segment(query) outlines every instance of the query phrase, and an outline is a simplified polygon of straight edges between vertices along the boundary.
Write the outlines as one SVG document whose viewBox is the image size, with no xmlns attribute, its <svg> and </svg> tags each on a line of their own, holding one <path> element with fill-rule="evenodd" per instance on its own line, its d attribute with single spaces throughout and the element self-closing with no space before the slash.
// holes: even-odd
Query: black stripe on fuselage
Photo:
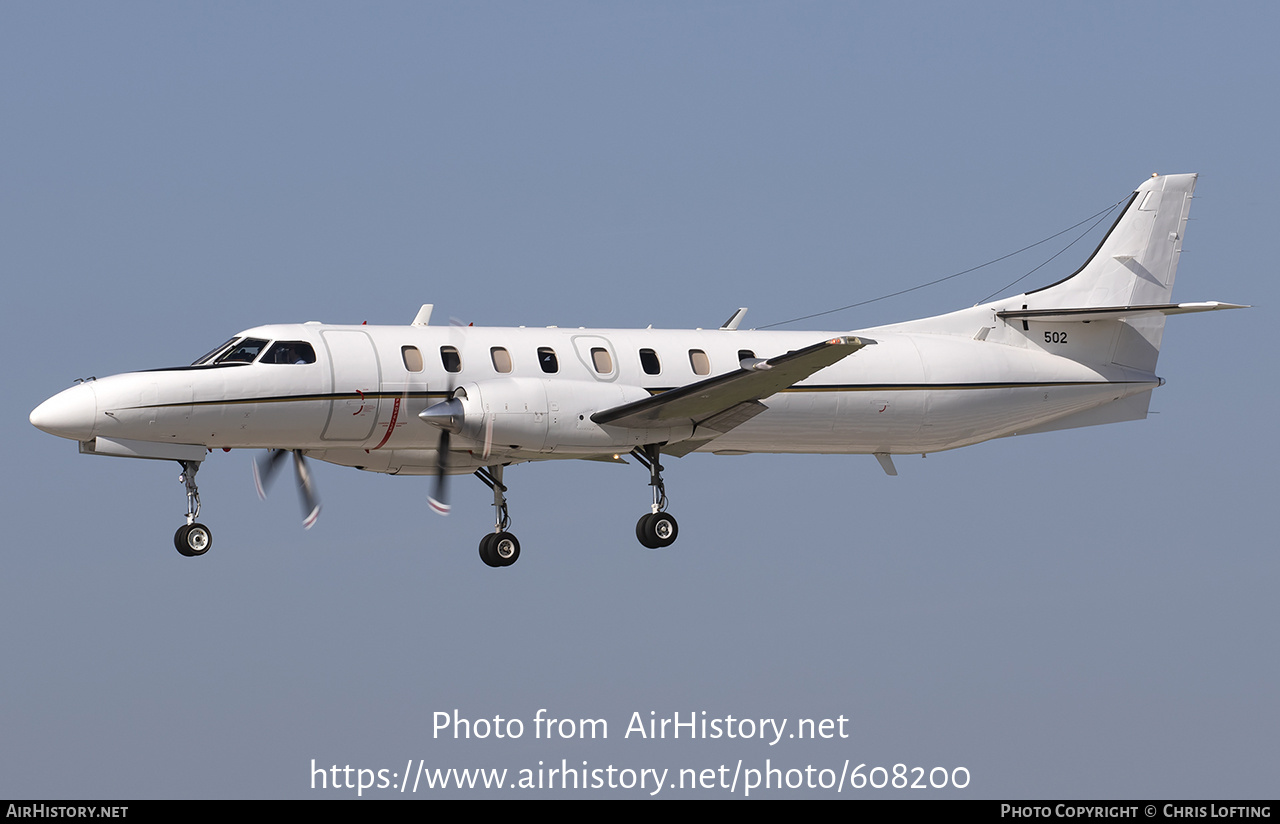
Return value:
<svg viewBox="0 0 1280 824">
<path fill-rule="evenodd" d="M 158 368 L 146 370 L 139 370 L 139 373 L 149 373 L 183 371 L 208 370 L 217 369 L 250 366 L 250 362 L 237 361 L 217 364 L 196 364 L 184 366 Z"/>
<path fill-rule="evenodd" d="M 894 391 L 959 390 L 1016 388 L 1066 387 L 1077 386 L 1101 386 L 1157 383 L 1155 379 L 1147 381 L 1110 381 L 1000 382 L 927 383 L 898 384 L 832 385 L 810 385 L 790 387 L 780 391 L 785 393 L 802 392 L 849 392 Z M 658 396 L 672 390 L 669 388 L 649 388 L 650 395 Z"/>
<path fill-rule="evenodd" d="M 886 384 L 843 384 L 792 386 L 778 393 L 799 393 L 925 391 L 941 391 L 1094 386 L 1120 386 L 1138 384 L 1156 384 L 1157 379 L 1139 381 L 977 382 Z M 130 408 L 167 408 L 191 406 L 206 406 L 266 403 L 322 402 L 347 400 L 430 399 L 444 399 L 451 394 L 446 391 L 414 391 L 404 392 L 333 393 L 233 398 L 144 405 Z M 647 388 L 651 395 L 660 395 L 681 387 Z"/>
<path fill-rule="evenodd" d="M 356 392 L 253 397 L 190 401 L 140 406 L 131 408 L 170 408 L 175 407 L 229 405 L 259 403 L 324 402 L 347 400 L 416 399 L 446 398 L 451 394 L 446 391 L 418 391 L 414 392 L 374 392 L 360 393 Z"/>
</svg>

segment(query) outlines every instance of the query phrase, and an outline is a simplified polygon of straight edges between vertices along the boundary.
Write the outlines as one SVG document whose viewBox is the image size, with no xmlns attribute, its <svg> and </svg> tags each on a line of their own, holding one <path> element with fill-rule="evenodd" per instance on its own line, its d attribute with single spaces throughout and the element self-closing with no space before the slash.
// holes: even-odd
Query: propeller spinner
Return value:
<svg viewBox="0 0 1280 824">
<path fill-rule="evenodd" d="M 456 396 L 426 409 L 419 413 L 419 419 L 440 429 L 440 435 L 437 446 L 437 459 L 438 465 L 435 484 L 432 493 L 427 497 L 431 508 L 442 515 L 448 515 L 451 509 L 447 495 L 447 476 L 449 448 L 451 434 L 460 432 L 463 424 L 463 404 Z"/>
</svg>

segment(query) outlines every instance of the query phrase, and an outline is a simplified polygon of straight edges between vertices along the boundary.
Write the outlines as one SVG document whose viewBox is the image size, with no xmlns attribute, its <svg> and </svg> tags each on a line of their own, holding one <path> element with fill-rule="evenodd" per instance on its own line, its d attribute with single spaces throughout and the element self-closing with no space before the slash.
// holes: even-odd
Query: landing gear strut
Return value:
<svg viewBox="0 0 1280 824">
<path fill-rule="evenodd" d="M 211 530 L 202 524 L 196 522 L 200 509 L 200 500 L 195 478 L 200 462 L 183 460 L 179 462 L 183 470 L 180 479 L 186 487 L 188 505 L 186 518 L 188 523 L 178 529 L 174 537 L 175 547 L 180 554 L 189 557 L 201 556 L 208 552 L 212 545 Z"/>
<path fill-rule="evenodd" d="M 667 498 L 661 472 L 659 445 L 652 444 L 633 450 L 633 454 L 641 464 L 650 470 L 651 479 L 649 484 L 653 489 L 652 511 L 639 519 L 636 526 L 636 535 L 641 544 L 650 549 L 664 548 L 674 543 L 678 534 L 678 525 L 675 518 L 665 511 L 667 504 Z"/>
<path fill-rule="evenodd" d="M 479 546 L 479 553 L 483 562 L 490 567 L 500 567 L 509 566 L 518 560 L 520 553 L 519 541 L 508 530 L 510 519 L 505 494 L 507 487 L 502 483 L 503 465 L 497 465 L 476 470 L 475 475 L 494 491 L 494 506 L 496 511 L 494 532 L 486 534 L 481 540 Z"/>
</svg>

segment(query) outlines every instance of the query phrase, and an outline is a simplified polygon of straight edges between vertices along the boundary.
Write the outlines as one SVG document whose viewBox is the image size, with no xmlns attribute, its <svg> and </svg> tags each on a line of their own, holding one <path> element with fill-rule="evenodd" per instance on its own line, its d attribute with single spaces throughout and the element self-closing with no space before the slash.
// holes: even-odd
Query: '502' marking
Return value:
<svg viewBox="0 0 1280 824">
<path fill-rule="evenodd" d="M 1063 331 L 1046 331 L 1044 334 L 1044 340 L 1046 343 L 1059 344 L 1066 344 L 1068 341 L 1067 336 L 1067 332 Z"/>
</svg>

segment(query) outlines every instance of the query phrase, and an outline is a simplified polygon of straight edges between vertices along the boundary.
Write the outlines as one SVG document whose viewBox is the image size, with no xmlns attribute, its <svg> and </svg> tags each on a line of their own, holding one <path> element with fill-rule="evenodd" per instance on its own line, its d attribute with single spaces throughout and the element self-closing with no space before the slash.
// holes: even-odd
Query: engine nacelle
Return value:
<svg viewBox="0 0 1280 824">
<path fill-rule="evenodd" d="M 596 454 L 612 451 L 628 452 L 634 445 L 683 439 L 691 434 L 691 427 L 642 430 L 598 425 L 591 420 L 592 413 L 649 397 L 650 393 L 642 387 L 602 382 L 528 378 L 506 378 L 462 384 L 454 395 L 462 406 L 458 434 L 477 442 L 490 444 L 493 450 L 512 450 L 570 454 Z"/>
</svg>

